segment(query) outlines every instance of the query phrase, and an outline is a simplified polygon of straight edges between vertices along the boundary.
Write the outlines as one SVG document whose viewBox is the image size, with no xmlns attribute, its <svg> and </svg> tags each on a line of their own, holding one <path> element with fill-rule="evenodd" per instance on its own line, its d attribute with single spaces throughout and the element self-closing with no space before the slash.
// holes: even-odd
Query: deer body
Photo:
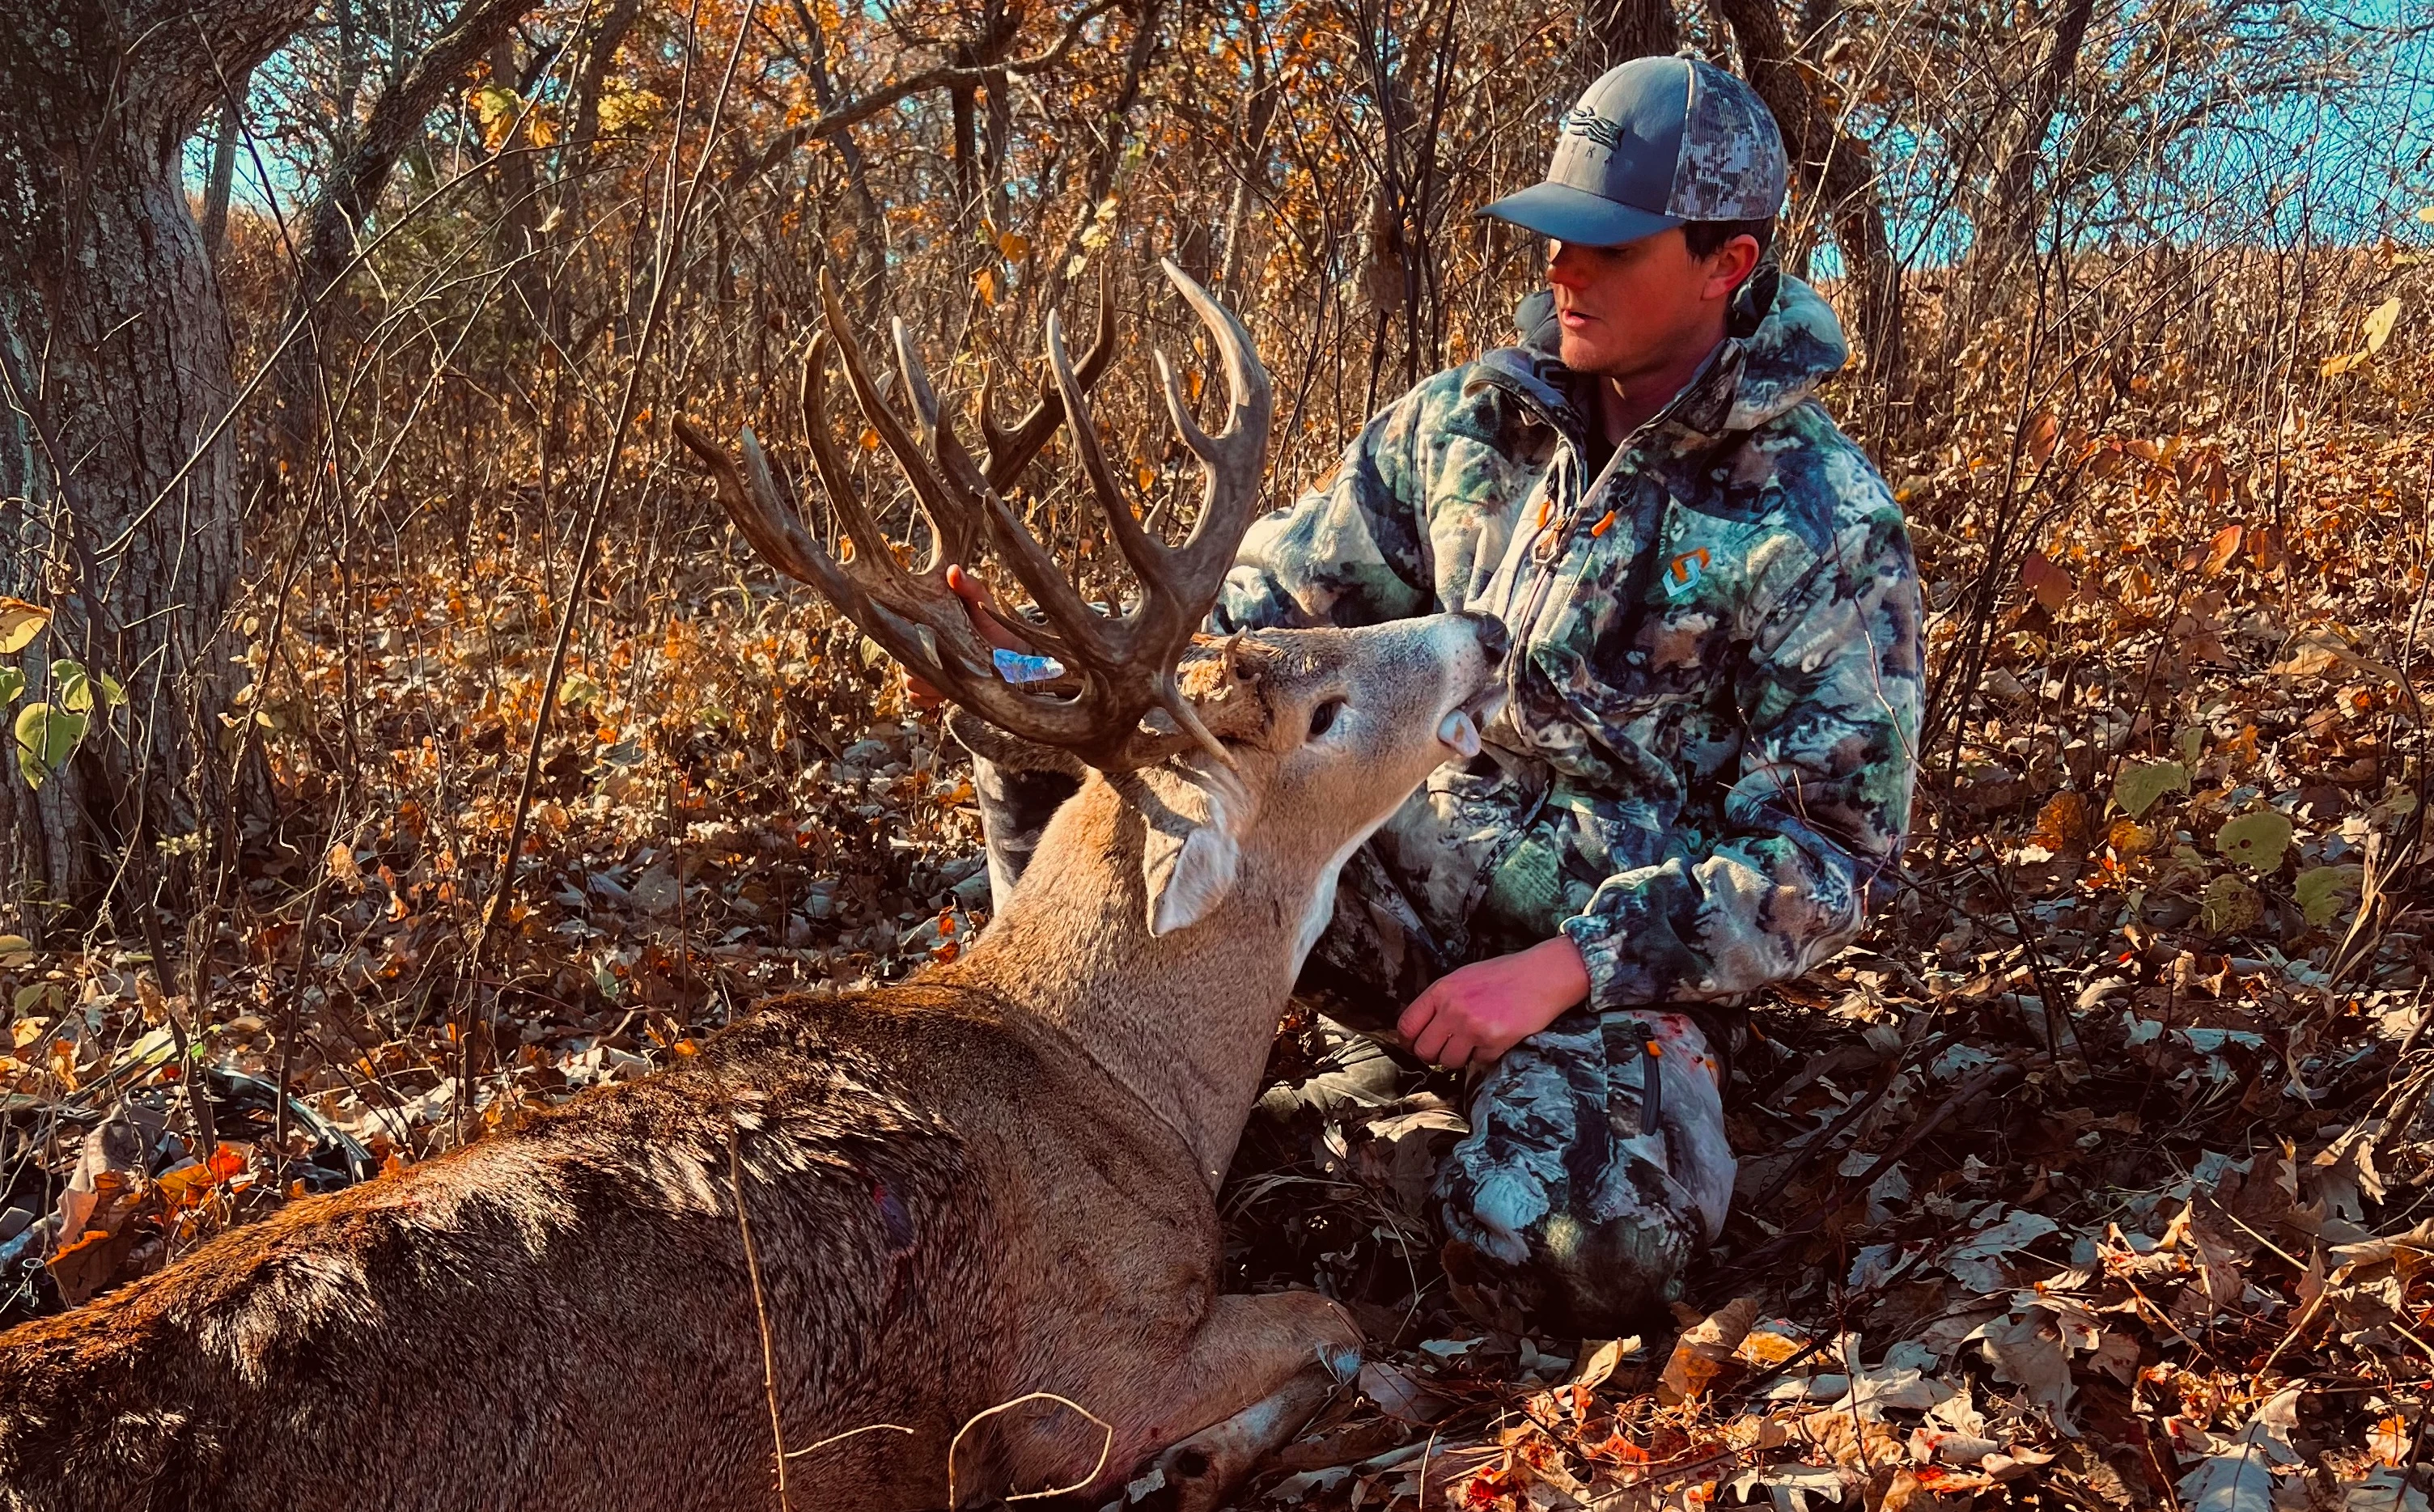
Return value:
<svg viewBox="0 0 2434 1512">
<path fill-rule="evenodd" d="M 1319 1404 L 1360 1348 L 1351 1320 L 1315 1294 L 1221 1298 L 1216 1188 L 1253 1102 L 1267 1044 L 1337 862 L 1447 751 L 1432 731 L 1491 693 L 1500 630 L 1448 615 L 1374 631 L 1276 633 L 1231 655 L 1268 656 L 1263 675 L 1204 708 L 1222 736 L 1306 722 L 1311 701 L 1351 690 L 1329 740 L 1240 744 L 1241 776 L 1163 770 L 1093 780 L 1058 817 L 1014 898 L 962 959 L 890 990 L 772 1001 L 680 1069 L 592 1094 L 447 1157 L 231 1232 L 157 1276 L 0 1338 L 0 1508 L 759 1508 L 770 1505 L 770 1409 L 730 1169 L 738 1167 L 762 1275 L 786 1446 L 869 1429 L 792 1461 L 796 1508 L 947 1505 L 950 1443 L 975 1416 L 1033 1392 L 1056 1392 L 1110 1426 L 1039 1402 L 977 1422 L 952 1456 L 956 1500 L 1087 1483 L 1102 1493 L 1159 1449 L 1242 1416 L 1194 1458 L 1168 1455 L 1178 1504 L 1197 1506 Z M 1215 824 L 1231 854 L 1221 886 L 1195 873 L 1191 844 Z M 1194 917 L 1167 929 L 1175 893 L 1197 890 Z"/>
<path fill-rule="evenodd" d="M 1219 1257 L 1211 1196 L 1172 1131 L 1075 1045 L 968 987 L 938 982 L 860 997 L 780 1000 L 704 1054 L 704 1064 L 602 1094 L 446 1159 L 346 1193 L 303 1201 L 82 1311 L 23 1327 L 0 1346 L 0 1498 L 10 1508 L 767 1508 L 773 1446 L 757 1320 L 728 1174 L 735 1145 L 763 1275 L 788 1447 L 892 1422 L 795 1461 L 796 1507 L 944 1506 L 949 1440 L 975 1414 L 1035 1390 L 1057 1391 L 1121 1425 L 1107 1463 L 1119 1470 L 1205 1424 L 1156 1411 L 1214 1297 Z M 1032 1489 L 1086 1479 L 1103 1436 L 1086 1419 L 1049 1404 L 992 1419 L 965 1438 L 955 1469 L 958 1492 Z"/>
<path fill-rule="evenodd" d="M 830 291 L 830 326 L 867 416 L 903 464 L 950 558 L 981 519 L 1056 628 L 1042 637 L 1074 672 L 1070 688 L 1020 691 L 995 681 L 941 563 L 907 574 L 857 501 L 835 499 L 863 550 L 841 565 L 805 533 L 749 445 L 749 479 L 690 430 L 744 534 L 986 721 L 1098 769 L 1052 825 L 1016 892 L 963 958 L 892 989 L 768 1002 L 681 1068 L 591 1095 L 431 1164 L 285 1209 L 81 1310 L 0 1334 L 0 1512 L 83 1509 L 762 1509 L 773 1504 L 772 1456 L 783 1438 L 793 1508 L 921 1508 L 1062 1487 L 1102 1502 L 1150 1458 L 1166 1504 L 1204 1508 L 1320 1406 L 1358 1359 L 1358 1329 L 1315 1293 L 1223 1297 L 1215 1193 L 1252 1105 L 1268 1042 L 1346 858 L 1448 756 L 1470 756 L 1500 687 L 1501 626 L 1460 614 L 1363 629 L 1270 632 L 1220 644 L 1193 637 L 1256 503 L 1269 389 L 1238 323 L 1172 267 L 1226 362 L 1233 419 L 1217 437 L 1199 432 L 1168 373 L 1169 409 L 1210 481 L 1190 540 L 1167 548 L 1121 501 L 1051 319 L 1052 391 L 976 465 L 948 430 L 900 331 L 900 357 L 930 453 L 883 406 Z M 1141 597 L 1119 615 L 1090 609 L 995 495 L 1063 416 Z M 822 420 L 812 438 L 833 498 L 845 485 Z"/>
</svg>

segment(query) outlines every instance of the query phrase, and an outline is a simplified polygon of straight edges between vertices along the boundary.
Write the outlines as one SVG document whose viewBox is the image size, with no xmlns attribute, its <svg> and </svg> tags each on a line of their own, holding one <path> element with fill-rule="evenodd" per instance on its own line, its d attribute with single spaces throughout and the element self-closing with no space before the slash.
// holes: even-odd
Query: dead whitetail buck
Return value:
<svg viewBox="0 0 2434 1512">
<path fill-rule="evenodd" d="M 805 385 L 814 465 L 857 550 L 841 565 L 804 531 L 747 435 L 743 468 L 687 428 L 744 535 L 968 712 L 1094 768 L 1001 912 L 961 958 L 892 989 L 768 1001 L 680 1069 L 592 1094 L 461 1151 L 233 1231 L 148 1280 L 0 1337 L 0 1503 L 11 1508 L 768 1508 L 775 1436 L 788 1447 L 795 1506 L 860 1509 L 966 1504 L 1061 1487 L 1094 1506 L 1157 1469 L 1166 1504 L 1202 1507 L 1311 1416 L 1350 1368 L 1362 1340 L 1347 1316 L 1316 1294 L 1219 1295 L 1220 1232 L 1214 1203 L 1296 969 L 1328 914 L 1338 866 L 1486 712 L 1504 637 L 1494 621 L 1448 615 L 1381 627 L 1194 638 L 1256 506 L 1271 409 L 1268 380 L 1234 317 L 1169 266 L 1224 358 L 1232 409 L 1222 433 L 1204 434 L 1160 359 L 1173 422 L 1207 471 L 1200 517 L 1180 547 L 1153 540 L 1118 490 L 1052 316 L 1046 343 L 1052 380 L 1030 421 L 967 453 L 898 330 L 910 425 L 885 405 L 831 293 Z M 1127 609 L 1094 611 L 998 497 L 1062 420 L 1140 595 Z M 943 575 L 984 534 L 1045 614 L 1037 640 L 1071 671 L 1066 687 L 1020 689 L 1002 682 Z M 939 547 L 924 572 L 906 571 L 853 490 L 821 409 L 832 348 L 869 422 L 906 472 Z"/>
</svg>

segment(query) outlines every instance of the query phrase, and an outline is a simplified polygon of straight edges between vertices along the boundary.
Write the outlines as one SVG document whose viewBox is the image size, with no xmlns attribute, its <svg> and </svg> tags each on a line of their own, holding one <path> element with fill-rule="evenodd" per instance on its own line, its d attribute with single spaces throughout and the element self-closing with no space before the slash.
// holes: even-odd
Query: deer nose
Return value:
<svg viewBox="0 0 2434 1512">
<path fill-rule="evenodd" d="M 1501 620 L 1493 616 L 1465 611 L 1460 617 L 1469 622 L 1483 652 L 1491 662 L 1500 664 L 1510 647 L 1510 635 Z"/>
</svg>

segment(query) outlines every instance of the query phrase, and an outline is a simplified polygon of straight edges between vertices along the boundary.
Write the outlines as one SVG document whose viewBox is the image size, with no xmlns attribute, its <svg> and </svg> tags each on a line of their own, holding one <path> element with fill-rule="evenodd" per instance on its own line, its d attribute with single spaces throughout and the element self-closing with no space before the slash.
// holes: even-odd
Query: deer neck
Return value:
<svg viewBox="0 0 2434 1512">
<path fill-rule="evenodd" d="M 1196 1167 L 1213 1193 L 1240 1139 L 1295 969 L 1295 936 L 1309 899 L 1285 899 L 1259 858 L 1246 853 L 1238 886 L 1208 919 L 1164 937 L 1150 934 L 1142 866 L 1144 822 L 1104 782 L 1093 780 L 1058 812 L 1012 897 L 963 958 L 940 974 L 984 987 L 1015 1011 L 1058 1028 L 1168 1123 L 1191 1149 Z"/>
</svg>

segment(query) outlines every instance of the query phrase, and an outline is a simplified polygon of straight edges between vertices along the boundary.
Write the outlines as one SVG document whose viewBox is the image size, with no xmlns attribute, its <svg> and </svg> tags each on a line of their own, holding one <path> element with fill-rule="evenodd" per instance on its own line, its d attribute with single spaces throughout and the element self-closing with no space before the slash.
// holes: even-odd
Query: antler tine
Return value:
<svg viewBox="0 0 2434 1512">
<path fill-rule="evenodd" d="M 995 424 L 995 372 L 993 367 L 985 375 L 980 419 L 986 458 L 986 477 L 990 487 L 1002 493 L 1010 487 L 1068 416 L 1060 389 L 1053 377 L 1041 381 L 1037 401 L 1011 431 Z M 1094 386 L 1113 358 L 1115 323 L 1112 286 L 1103 268 L 1098 284 L 1097 314 L 1092 340 L 1076 370 L 1080 386 L 1086 391 Z"/>
<path fill-rule="evenodd" d="M 744 470 L 723 449 L 680 416 L 674 424 L 678 438 L 711 470 L 721 503 L 755 551 L 779 570 L 817 589 L 916 673 L 931 680 L 953 680 L 944 664 L 898 616 L 883 611 L 849 568 L 840 563 L 800 525 L 795 511 L 782 501 L 765 455 L 749 427 L 743 432 Z"/>
<path fill-rule="evenodd" d="M 1084 391 L 1110 348 L 1111 312 L 1103 287 L 1101 328 L 1082 373 L 1068 359 L 1057 316 L 1047 319 L 1046 347 L 1056 418 L 1072 424 L 1076 450 L 1113 537 L 1140 580 L 1140 600 L 1119 619 L 1086 605 L 1054 555 L 1022 526 L 991 480 L 996 465 L 1028 459 L 994 446 L 990 471 L 976 466 L 946 417 L 903 327 L 893 338 L 920 439 L 881 399 L 830 280 L 821 280 L 829 328 L 814 338 L 801 387 L 806 434 L 817 472 L 857 552 L 841 564 L 800 524 L 751 432 L 745 433 L 743 467 L 682 419 L 677 434 L 711 468 L 723 503 L 757 550 L 780 569 L 814 586 L 900 663 L 986 720 L 1023 739 L 1066 748 L 1110 773 L 1142 766 L 1194 741 L 1223 764 L 1234 764 L 1178 685 L 1178 664 L 1207 611 L 1254 506 L 1270 402 L 1267 381 L 1239 323 L 1171 264 L 1167 271 L 1215 337 L 1227 367 L 1234 412 L 1225 432 L 1211 438 L 1191 423 L 1171 364 L 1159 360 L 1171 412 L 1210 477 L 1202 518 L 1183 548 L 1169 550 L 1133 515 L 1101 445 Z M 946 561 L 971 548 L 975 515 L 1056 630 L 1037 637 L 1077 672 L 1083 687 L 1072 696 L 1003 682 L 960 598 L 946 586 Z M 826 416 L 827 355 L 836 350 L 866 417 L 906 473 L 939 546 L 930 569 L 913 574 L 896 560 L 884 532 L 863 503 Z M 1028 418 L 1020 433 L 991 436 L 1037 449 Z M 1162 710 L 1167 728 L 1145 728 L 1142 717 Z"/>
<path fill-rule="evenodd" d="M 1224 574 L 1187 569 L 1197 564 L 1156 540 L 1134 516 L 1098 441 L 1093 417 L 1064 351 L 1060 324 L 1052 311 L 1045 338 L 1050 367 L 1059 382 L 1076 451 L 1116 543 L 1141 581 L 1142 599 L 1127 618 L 1124 651 L 1135 669 L 1149 669 L 1153 700 L 1218 761 L 1232 768 L 1233 758 L 1207 728 L 1175 685 L 1174 666 L 1214 601 Z M 1237 543 L 1250 518 L 1245 513 L 1231 537 Z M 1195 529 L 1193 542 L 1216 539 L 1204 528 Z M 1171 401 L 1174 399 L 1172 373 L 1167 373 Z M 1264 397 L 1264 373 L 1256 385 Z M 1264 444 L 1264 425 L 1254 441 Z M 1250 384 L 1237 382 L 1238 395 Z"/>
<path fill-rule="evenodd" d="M 874 576 L 885 596 L 909 603 L 922 597 L 918 584 L 895 557 L 883 529 L 867 511 L 827 423 L 827 358 L 835 340 L 826 331 L 815 332 L 808 353 L 800 388 L 806 435 L 820 480 L 855 549 L 855 562 Z"/>
<path fill-rule="evenodd" d="M 884 402 L 871 375 L 867 360 L 854 337 L 832 279 L 824 269 L 819 280 L 828 332 L 840 351 L 848 380 L 868 423 L 896 458 L 938 546 L 962 537 L 968 526 L 968 508 L 958 517 L 959 502 L 930 464 L 894 409 Z M 944 564 L 933 562 L 933 571 Z M 926 389 L 926 376 L 919 386 Z"/>
<path fill-rule="evenodd" d="M 900 372 L 914 407 L 916 418 L 939 465 L 943 487 L 941 499 L 949 507 L 943 515 L 923 511 L 932 528 L 932 553 L 923 572 L 942 571 L 950 564 L 972 565 L 982 534 L 980 493 L 985 485 L 941 414 L 939 404 L 905 323 L 899 317 L 891 321 L 891 334 Z"/>
<path fill-rule="evenodd" d="M 1137 616 L 1147 618 L 1163 599 L 1171 598 L 1174 584 L 1167 551 L 1151 537 L 1134 514 L 1099 442 L 1093 416 L 1065 352 L 1059 318 L 1051 311 L 1046 322 L 1045 342 L 1049 365 L 1062 395 L 1071 441 L 1114 541 L 1141 580 L 1145 595 Z"/>
<path fill-rule="evenodd" d="M 1156 359 L 1171 420 L 1186 443 L 1201 460 L 1206 477 L 1202 511 L 1189 538 L 1174 552 L 1183 579 L 1206 586 L 1211 601 L 1257 512 L 1274 400 L 1269 379 L 1238 318 L 1171 260 L 1162 260 L 1162 268 L 1210 333 L 1226 369 L 1230 408 L 1226 429 L 1213 437 L 1203 432 L 1191 416 L 1180 382 L 1163 351 Z"/>
<path fill-rule="evenodd" d="M 680 415 L 673 423 L 677 437 L 711 470 L 721 502 L 756 552 L 781 572 L 826 593 L 837 592 L 847 585 L 842 568 L 802 525 L 794 512 L 777 501 L 773 489 L 747 488 L 731 457 Z M 748 428 L 744 432 L 747 457 L 759 454 L 757 440 Z"/>
<path fill-rule="evenodd" d="M 748 429 L 743 438 L 745 467 L 681 416 L 675 422 L 678 437 L 710 469 L 722 503 L 757 551 L 777 569 L 818 589 L 852 622 L 913 673 L 932 683 L 984 718 L 1028 740 L 1083 750 L 1105 739 L 1106 712 L 1087 700 L 1044 700 L 1021 692 L 997 678 L 990 667 L 989 649 L 978 640 L 960 602 L 942 586 L 913 579 L 897 566 L 891 578 L 862 568 L 862 552 L 852 564 L 841 564 L 803 529 L 793 509 L 785 504 L 757 439 Z M 823 467 L 823 482 L 842 475 L 842 467 Z M 814 433 L 837 458 L 822 426 Z M 841 512 L 857 513 L 857 507 L 840 499 Z M 809 387 L 816 399 L 820 386 L 815 379 Z"/>
</svg>

